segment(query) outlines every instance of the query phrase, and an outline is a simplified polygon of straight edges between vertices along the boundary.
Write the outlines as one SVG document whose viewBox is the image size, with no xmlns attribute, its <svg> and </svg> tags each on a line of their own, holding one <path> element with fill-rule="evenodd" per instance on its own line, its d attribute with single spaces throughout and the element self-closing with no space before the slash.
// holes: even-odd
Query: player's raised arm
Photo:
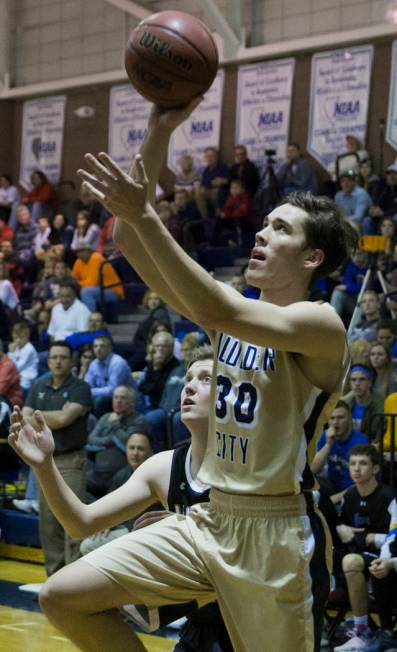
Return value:
<svg viewBox="0 0 397 652">
<path fill-rule="evenodd" d="M 101 155 L 95 171 L 99 178 L 89 184 L 89 190 L 122 220 L 134 226 L 145 249 L 156 258 L 157 270 L 173 289 L 193 320 L 208 330 L 222 331 L 251 343 L 326 359 L 341 359 L 344 341 L 344 333 L 341 321 L 333 312 L 315 304 L 303 302 L 312 276 L 324 263 L 325 255 L 320 246 L 309 246 L 304 222 L 310 217 L 299 207 L 286 204 L 272 211 L 264 228 L 259 232 L 248 270 L 254 284 L 262 290 L 264 301 L 253 302 L 236 293 L 232 294 L 220 285 L 178 245 L 161 222 L 147 199 L 147 178 L 142 159 L 137 157 L 136 180 L 120 175 L 117 167 L 107 155 Z M 100 172 L 102 164 L 109 177 L 105 188 Z M 332 211 L 332 201 L 326 209 Z"/>
<path fill-rule="evenodd" d="M 123 522 L 141 513 L 159 499 L 166 506 L 166 501 L 156 479 L 162 475 L 169 480 L 170 452 L 157 454 L 155 464 L 146 465 L 146 461 L 140 466 L 123 486 L 93 503 L 89 505 L 84 504 L 67 485 L 55 464 L 53 456 L 54 442 L 52 434 L 40 412 L 36 411 L 34 415 L 37 425 L 36 429 L 25 422 L 20 409 L 16 407 L 11 416 L 9 443 L 17 453 L 34 471 L 50 509 L 70 536 L 80 539 Z"/>
<path fill-rule="evenodd" d="M 151 289 L 155 290 L 164 301 L 186 317 L 192 318 L 188 308 L 181 300 L 158 267 L 159 253 L 153 248 L 146 248 L 140 238 L 139 232 L 133 228 L 133 221 L 127 222 L 119 218 L 118 210 L 113 210 L 116 220 L 113 232 L 113 238 L 118 247 L 136 271 Z M 173 130 L 190 115 L 202 98 L 197 98 L 184 108 L 162 112 L 154 105 L 150 115 L 147 134 L 140 151 L 141 159 L 144 163 L 147 175 L 146 198 L 154 206 L 156 188 L 161 170 L 165 162 L 170 138 Z M 103 154 L 96 159 L 89 154 L 84 157 L 90 172 L 80 170 L 79 174 L 85 182 L 91 183 L 94 178 L 102 177 L 106 181 L 108 175 L 109 157 Z M 134 179 L 136 174 L 136 159 L 131 165 L 129 174 L 124 177 Z M 121 176 L 121 170 L 116 170 L 114 174 Z"/>
</svg>

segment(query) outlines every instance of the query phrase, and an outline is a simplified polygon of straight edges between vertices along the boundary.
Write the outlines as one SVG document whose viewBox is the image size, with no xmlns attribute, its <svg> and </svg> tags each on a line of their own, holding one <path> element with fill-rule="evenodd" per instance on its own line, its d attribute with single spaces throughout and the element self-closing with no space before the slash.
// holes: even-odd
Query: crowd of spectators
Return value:
<svg viewBox="0 0 397 652">
<path fill-rule="evenodd" d="M 41 409 L 55 436 L 57 467 L 75 493 L 91 502 L 120 485 L 146 457 L 170 446 L 169 429 L 175 443 L 190 436 L 177 415 L 187 353 L 207 338 L 198 328 L 177 338 L 170 312 L 160 297 L 148 289 L 139 308 L 143 317 L 129 345 L 119 350 L 112 337 L 112 323 L 117 320 L 119 302 L 125 298 L 123 284 L 112 264 L 104 264 L 118 254 L 111 238 L 114 218 L 82 190 L 77 198 L 73 183 L 64 182 L 55 190 L 40 170 L 32 174 L 32 190 L 22 195 L 6 173 L 0 177 L 0 391 L 2 402 L 22 406 L 25 419 L 35 421 L 34 410 Z M 352 363 L 342 399 L 337 404 L 319 440 L 312 467 L 324 495 L 330 498 L 338 524 L 334 534 L 340 550 L 334 571 L 348 592 L 352 606 L 356 604 L 348 573 L 352 567 L 363 575 L 362 554 L 369 551 L 376 559 L 386 540 L 392 489 L 384 490 L 378 506 L 383 512 L 376 523 L 363 516 L 358 528 L 366 534 L 357 541 L 358 522 L 352 516 L 358 495 L 368 499 L 386 483 L 397 484 L 390 471 L 390 452 L 384 454 L 382 445 L 384 400 L 397 391 L 397 160 L 380 175 L 374 175 L 369 155 L 357 140 L 347 136 L 346 151 L 330 170 L 332 192 L 338 205 L 363 236 L 379 235 L 376 247 L 364 245 L 337 273 L 314 282 L 310 299 L 329 301 L 348 327 L 348 342 Z M 248 252 L 262 219 L 256 200 L 263 181 L 263 172 L 250 160 L 245 146 L 235 146 L 233 165 L 227 165 L 213 146 L 204 150 L 206 168 L 198 170 L 191 156 L 183 155 L 173 189 L 157 197 L 157 211 L 169 231 L 193 257 L 208 246 L 242 247 Z M 35 512 L 39 503 L 41 537 L 48 575 L 84 552 L 124 532 L 132 524 L 123 524 L 118 533 L 104 533 L 81 545 L 66 535 L 46 506 L 31 474 L 26 499 L 13 501 L 19 509 Z M 319 192 L 320 184 L 315 169 L 296 143 L 290 143 L 286 159 L 275 175 L 281 197 L 295 190 Z M 255 300 L 257 292 L 246 285 L 243 269 L 227 281 L 239 292 Z M 365 640 L 367 623 L 363 614 L 355 614 L 355 635 Z M 381 600 L 383 630 L 390 631 L 390 614 Z M 364 479 L 355 471 L 359 457 L 370 469 Z M 390 582 L 384 583 L 390 595 Z"/>
</svg>

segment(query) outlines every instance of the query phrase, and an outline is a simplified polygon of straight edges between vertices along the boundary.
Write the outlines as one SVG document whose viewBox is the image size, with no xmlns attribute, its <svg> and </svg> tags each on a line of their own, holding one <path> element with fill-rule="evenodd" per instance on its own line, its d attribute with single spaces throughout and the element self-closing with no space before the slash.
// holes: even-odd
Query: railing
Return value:
<svg viewBox="0 0 397 652">
<path fill-rule="evenodd" d="M 112 259 L 105 259 L 101 264 L 99 270 L 99 277 L 100 299 L 100 311 L 103 316 L 105 313 L 105 289 L 110 289 L 120 286 L 124 288 L 124 284 L 122 280 L 118 282 L 108 285 L 105 288 L 103 283 L 104 271 L 104 267 L 107 265 L 111 265 L 114 270 L 112 263 Z"/>
<path fill-rule="evenodd" d="M 127 290 L 140 284 L 143 286 L 145 285 L 138 275 L 123 256 L 119 255 L 105 260 L 101 263 L 99 270 L 99 276 L 100 298 L 99 300 L 101 313 L 104 314 L 105 306 L 105 289 L 110 289 L 121 286 L 124 290 L 126 299 L 128 298 L 128 294 Z M 111 265 L 120 278 L 120 281 L 109 285 L 104 286 L 104 269 L 106 265 Z M 123 266 L 122 264 L 120 270 L 117 264 L 117 260 L 125 266 L 124 273 L 129 275 L 127 277 L 123 276 Z"/>
<path fill-rule="evenodd" d="M 397 482 L 396 476 L 397 460 L 395 459 L 396 445 L 396 436 L 397 428 L 396 424 L 397 418 L 397 413 L 379 413 L 373 415 L 370 422 L 371 427 L 375 422 L 381 422 L 381 429 L 382 434 L 379 441 L 379 451 L 381 455 L 381 462 L 380 462 L 382 477 L 384 477 L 383 472 L 387 463 L 389 466 L 389 479 L 388 483 L 391 487 L 396 488 Z M 386 432 L 388 429 L 388 424 L 390 428 L 390 450 L 385 451 L 384 446 L 384 439 Z"/>
</svg>

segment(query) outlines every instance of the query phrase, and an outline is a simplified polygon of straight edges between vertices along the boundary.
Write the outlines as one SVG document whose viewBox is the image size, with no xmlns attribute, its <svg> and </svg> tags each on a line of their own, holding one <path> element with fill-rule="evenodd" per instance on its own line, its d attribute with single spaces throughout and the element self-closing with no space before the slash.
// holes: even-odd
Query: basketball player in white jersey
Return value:
<svg viewBox="0 0 397 652">
<path fill-rule="evenodd" d="M 306 455 L 318 419 L 332 393 L 340 391 L 347 359 L 343 324 L 332 307 L 306 301 L 308 288 L 313 279 L 334 270 L 350 253 L 356 242 L 355 233 L 331 200 L 295 192 L 266 217 L 249 261 L 247 281 L 261 290 L 260 302 L 247 299 L 231 288 L 218 283 L 177 245 L 152 208 L 155 184 L 163 164 L 172 131 L 198 103 L 193 101 L 187 109 L 162 113 L 155 108 L 150 115 L 147 136 L 130 176 L 123 173 L 106 154 L 85 156 L 89 171 L 81 170 L 84 186 L 117 217 L 114 241 L 147 284 L 172 307 L 206 329 L 214 343 L 216 354 L 212 391 L 212 409 L 206 454 L 198 478 L 211 486 L 210 504 L 194 506 L 188 516 L 174 516 L 134 533 L 106 545 L 51 577 L 41 592 L 41 605 L 52 622 L 83 650 L 121 651 L 145 649 L 141 643 L 111 610 L 125 602 L 143 603 L 152 606 L 196 600 L 200 606 L 216 598 L 236 652 L 278 651 L 311 652 L 319 649 L 320 615 L 327 590 L 326 533 L 310 499 L 312 482 Z"/>
</svg>

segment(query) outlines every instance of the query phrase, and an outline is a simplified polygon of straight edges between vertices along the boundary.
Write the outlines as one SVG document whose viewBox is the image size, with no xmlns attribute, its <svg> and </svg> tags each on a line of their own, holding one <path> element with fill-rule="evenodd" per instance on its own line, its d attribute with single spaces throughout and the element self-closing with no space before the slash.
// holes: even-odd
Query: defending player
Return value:
<svg viewBox="0 0 397 652">
<path fill-rule="evenodd" d="M 89 532 L 98 531 L 99 519 L 105 519 L 108 527 L 119 523 L 118 509 L 126 509 L 131 516 L 139 515 L 142 498 L 146 507 L 159 500 L 167 511 L 146 513 L 139 521 L 140 525 L 169 516 L 172 511 L 184 515 L 194 503 L 209 501 L 209 487 L 198 482 L 196 477 L 204 455 L 207 438 L 213 352 L 210 346 L 205 345 L 197 348 L 190 356 L 181 398 L 181 418 L 190 430 L 192 438 L 191 442 L 171 451 L 160 453 L 146 461 L 121 488 L 109 495 L 110 500 L 101 499 L 90 505 L 84 505 L 68 488 L 57 472 L 53 472 L 52 456 L 53 444 L 52 434 L 38 411 L 36 415 L 38 426 L 36 432 L 24 423 L 19 409 L 15 409 L 12 418 L 13 424 L 10 437 L 10 443 L 19 455 L 35 469 L 44 492 L 49 496 L 49 503 L 60 522 L 68 529 L 73 523 L 73 534 L 80 537 Z M 230 652 L 232 648 L 216 603 L 211 603 L 199 610 L 195 609 L 195 602 L 178 606 L 178 610 L 167 607 L 148 610 L 143 606 L 138 609 L 133 605 L 124 605 L 121 611 L 150 632 L 184 615 L 188 615 L 188 620 L 181 631 L 181 639 L 176 648 L 182 652 L 192 652 L 196 650 L 203 652 Z"/>
<path fill-rule="evenodd" d="M 312 278 L 331 272 L 346 258 L 356 241 L 355 233 L 332 201 L 297 192 L 269 214 L 257 236 L 248 269 L 248 282 L 261 290 L 261 301 L 252 301 L 216 281 L 184 253 L 162 225 L 150 203 L 173 128 L 187 117 L 197 102 L 182 111 L 152 112 L 146 139 L 132 177 L 123 173 L 106 154 L 85 157 L 92 172 L 80 171 L 85 187 L 117 216 L 115 242 L 148 285 L 170 305 L 211 332 L 217 354 L 212 392 L 213 404 L 206 455 L 198 477 L 212 486 L 209 505 L 196 505 L 186 517 L 173 516 L 129 536 L 128 546 L 114 541 L 52 576 L 41 592 L 41 603 L 51 621 L 84 650 L 144 650 L 139 640 L 118 621 L 111 608 L 132 600 L 154 606 L 196 599 L 200 605 L 217 598 L 236 652 L 256 652 L 270 642 L 272 650 L 317 651 L 322 609 L 327 592 L 326 535 L 321 520 L 303 491 L 312 485 L 307 463 L 307 449 L 312 427 L 331 394 L 341 389 L 346 357 L 345 334 L 341 320 L 329 306 L 305 301 Z M 148 184 L 143 163 L 149 174 Z"/>
</svg>

